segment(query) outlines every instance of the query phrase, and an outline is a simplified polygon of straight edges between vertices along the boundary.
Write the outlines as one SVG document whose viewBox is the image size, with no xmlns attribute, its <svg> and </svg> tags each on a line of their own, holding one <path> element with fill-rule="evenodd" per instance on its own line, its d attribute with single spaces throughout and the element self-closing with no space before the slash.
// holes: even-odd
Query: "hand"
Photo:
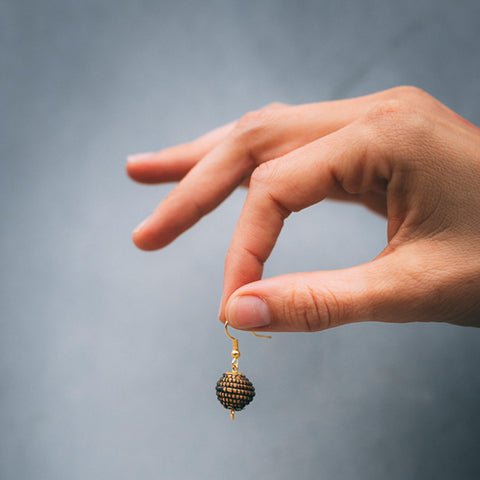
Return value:
<svg viewBox="0 0 480 480">
<path fill-rule="evenodd" d="M 237 122 L 218 129 L 192 142 L 155 153 L 132 156 L 127 166 L 128 174 L 135 180 L 147 183 L 181 181 L 149 217 L 134 231 L 133 240 L 140 249 L 152 250 L 164 247 L 218 205 L 240 184 L 249 184 L 249 191 L 226 257 L 223 296 L 219 318 L 237 328 L 276 331 L 314 331 L 358 321 L 384 321 L 388 322 L 433 321 L 480 326 L 480 130 L 422 91 L 413 87 L 398 88 L 354 99 L 296 106 L 274 104 L 246 115 Z M 388 245 L 372 262 L 342 270 L 289 274 L 261 281 L 263 267 L 289 214 L 315 204 L 326 198 L 358 202 L 388 218 Z"/>
</svg>

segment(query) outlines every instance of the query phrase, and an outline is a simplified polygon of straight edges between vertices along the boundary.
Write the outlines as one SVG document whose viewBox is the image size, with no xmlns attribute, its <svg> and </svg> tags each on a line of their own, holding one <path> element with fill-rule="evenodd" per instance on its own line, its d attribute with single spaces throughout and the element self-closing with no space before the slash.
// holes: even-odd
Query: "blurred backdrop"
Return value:
<svg viewBox="0 0 480 480">
<path fill-rule="evenodd" d="M 271 1 L 51 0 L 0 0 L 1 292 L 0 345 L 0 478 L 5 480 L 164 479 L 421 479 L 480 479 L 480 330 L 443 325 L 390 325 L 365 323 L 313 334 L 276 334 L 268 342 L 240 332 L 241 368 L 257 386 L 257 399 L 232 422 L 215 397 L 214 384 L 230 364 L 231 344 L 216 317 L 220 298 L 224 256 L 246 192 L 236 192 L 227 202 L 165 250 L 147 253 L 134 249 L 130 233 L 173 186 L 141 186 L 128 180 L 124 171 L 126 154 L 159 149 L 188 140 L 272 101 L 299 103 L 358 96 L 404 83 L 420 86 L 473 123 L 480 124 L 480 3 L 476 0 L 320 0 Z M 266 276 L 295 271 L 342 268 L 371 260 L 386 245 L 385 220 L 356 206 L 326 202 L 290 218 L 266 269 Z"/>
</svg>

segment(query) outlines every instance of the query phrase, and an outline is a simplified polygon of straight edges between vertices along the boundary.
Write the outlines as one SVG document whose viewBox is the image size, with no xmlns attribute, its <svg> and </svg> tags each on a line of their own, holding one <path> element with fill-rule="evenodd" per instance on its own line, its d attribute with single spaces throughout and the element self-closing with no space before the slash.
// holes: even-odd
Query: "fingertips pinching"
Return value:
<svg viewBox="0 0 480 480">
<path fill-rule="evenodd" d="M 231 326 L 240 329 L 251 330 L 263 327 L 268 327 L 271 323 L 272 319 L 270 310 L 266 302 L 262 299 L 256 296 L 250 295 L 240 295 L 230 301 L 226 308 L 226 318 Z"/>
</svg>

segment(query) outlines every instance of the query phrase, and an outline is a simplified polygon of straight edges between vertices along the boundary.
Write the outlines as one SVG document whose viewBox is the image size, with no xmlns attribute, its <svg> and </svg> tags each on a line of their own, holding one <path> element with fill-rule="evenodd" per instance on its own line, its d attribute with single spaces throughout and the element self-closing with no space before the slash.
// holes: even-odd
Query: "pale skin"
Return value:
<svg viewBox="0 0 480 480">
<path fill-rule="evenodd" d="M 480 130 L 422 90 L 412 87 L 399 87 L 359 98 L 294 106 L 274 104 L 247 114 L 239 120 L 209 133 L 192 142 L 153 153 L 130 156 L 126 169 L 131 178 L 142 183 L 179 182 L 172 191 L 133 233 L 134 242 L 140 249 L 153 250 L 165 247 L 218 205 L 239 185 L 248 186 L 248 193 L 225 260 L 224 284 L 219 319 L 236 328 L 265 331 L 315 331 L 360 321 L 398 322 L 431 321 L 480 327 Z M 287 217 L 326 198 L 360 203 L 387 218 L 388 245 L 373 261 L 342 270 L 295 273 L 262 280 L 262 271 Z"/>
</svg>

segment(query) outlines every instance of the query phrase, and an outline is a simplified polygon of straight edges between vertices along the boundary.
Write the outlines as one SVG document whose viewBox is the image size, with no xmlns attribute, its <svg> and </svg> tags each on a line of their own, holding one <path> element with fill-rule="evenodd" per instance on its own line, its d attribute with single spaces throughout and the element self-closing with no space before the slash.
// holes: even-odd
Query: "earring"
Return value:
<svg viewBox="0 0 480 480">
<path fill-rule="evenodd" d="M 232 356 L 232 370 L 223 374 L 216 385 L 216 394 L 219 401 L 226 409 L 230 409 L 231 415 L 231 419 L 234 421 L 235 411 L 240 411 L 252 401 L 255 395 L 255 390 L 253 385 L 246 376 L 238 371 L 238 361 L 240 354 L 238 344 L 238 340 L 230 335 L 227 328 L 229 321 L 225 321 L 225 333 L 232 341 L 233 345 L 231 354 Z M 252 331 L 251 333 L 258 338 L 272 338 L 269 336 L 259 335 Z"/>
</svg>

